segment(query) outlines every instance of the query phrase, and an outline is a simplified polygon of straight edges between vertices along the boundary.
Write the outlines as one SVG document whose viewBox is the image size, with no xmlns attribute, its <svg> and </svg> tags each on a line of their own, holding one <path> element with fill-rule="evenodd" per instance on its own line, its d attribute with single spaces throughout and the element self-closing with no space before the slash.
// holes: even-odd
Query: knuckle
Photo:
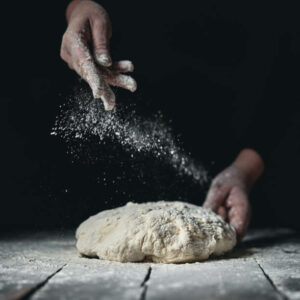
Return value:
<svg viewBox="0 0 300 300">
<path fill-rule="evenodd" d="M 65 61 L 66 62 L 68 62 L 68 57 L 69 57 L 65 48 L 63 47 L 61 47 L 60 51 L 60 55 L 61 59 Z"/>
<path fill-rule="evenodd" d="M 72 64 L 68 62 L 68 67 L 73 70 L 74 70 L 73 65 Z"/>
<path fill-rule="evenodd" d="M 75 41 L 74 37 L 69 33 L 67 32 L 63 35 L 62 39 L 61 48 L 61 52 L 64 56 L 64 54 L 72 52 L 72 51 L 74 48 L 73 46 Z"/>
<path fill-rule="evenodd" d="M 107 51 L 108 45 L 106 41 L 102 40 L 101 40 L 99 41 L 98 41 L 94 43 L 94 47 L 95 51 Z"/>
<path fill-rule="evenodd" d="M 106 28 L 108 24 L 107 23 L 107 22 L 106 18 L 101 14 L 99 13 L 95 13 L 95 14 L 91 16 L 91 21 L 93 25 L 99 28 L 107 29 Z"/>
<path fill-rule="evenodd" d="M 211 185 L 213 189 L 214 189 L 218 190 L 222 188 L 223 184 L 224 183 L 217 178 L 213 180 Z"/>
<path fill-rule="evenodd" d="M 71 35 L 67 30 L 63 35 L 62 40 L 62 44 L 67 46 L 68 45 L 70 41 Z"/>
<path fill-rule="evenodd" d="M 60 54 L 61 60 L 62 58 L 65 62 L 66 60 L 65 52 L 61 47 L 60 52 Z"/>
</svg>

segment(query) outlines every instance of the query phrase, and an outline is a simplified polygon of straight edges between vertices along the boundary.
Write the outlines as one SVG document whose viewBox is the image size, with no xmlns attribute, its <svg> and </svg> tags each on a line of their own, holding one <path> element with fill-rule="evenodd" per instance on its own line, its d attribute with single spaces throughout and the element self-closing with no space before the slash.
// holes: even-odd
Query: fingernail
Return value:
<svg viewBox="0 0 300 300">
<path fill-rule="evenodd" d="M 109 67 L 112 63 L 110 56 L 104 53 L 105 54 L 101 54 L 97 56 L 97 59 L 100 64 L 106 67 Z"/>
</svg>

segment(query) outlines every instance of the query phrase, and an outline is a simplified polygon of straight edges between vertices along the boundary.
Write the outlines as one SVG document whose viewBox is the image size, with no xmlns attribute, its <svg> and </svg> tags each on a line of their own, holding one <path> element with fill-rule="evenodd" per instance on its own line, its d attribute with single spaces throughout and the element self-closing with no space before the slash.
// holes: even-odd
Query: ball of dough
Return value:
<svg viewBox="0 0 300 300">
<path fill-rule="evenodd" d="M 89 218 L 80 225 L 76 232 L 77 248 L 82 255 L 108 260 L 124 262 L 150 261 L 164 263 L 178 263 L 198 261 L 206 259 L 212 254 L 221 255 L 233 248 L 236 243 L 236 231 L 220 217 L 209 209 L 178 201 L 171 202 L 160 201 L 139 204 L 130 202 L 125 206 L 114 209 L 103 211 Z"/>
</svg>

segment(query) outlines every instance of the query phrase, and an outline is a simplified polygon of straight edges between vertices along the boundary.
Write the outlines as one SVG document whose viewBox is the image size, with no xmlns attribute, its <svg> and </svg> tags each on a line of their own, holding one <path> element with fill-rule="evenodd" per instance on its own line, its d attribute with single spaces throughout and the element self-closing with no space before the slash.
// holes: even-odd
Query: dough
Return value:
<svg viewBox="0 0 300 300">
<path fill-rule="evenodd" d="M 171 202 L 161 201 L 138 204 L 130 202 L 125 206 L 114 209 L 103 211 L 89 218 L 80 225 L 76 232 L 77 248 L 82 255 L 108 260 L 124 262 L 151 261 L 165 263 L 178 263 L 205 260 L 212 254 L 221 255 L 233 248 L 236 243 L 236 234 L 233 228 L 220 217 L 209 209 L 178 201 Z"/>
</svg>

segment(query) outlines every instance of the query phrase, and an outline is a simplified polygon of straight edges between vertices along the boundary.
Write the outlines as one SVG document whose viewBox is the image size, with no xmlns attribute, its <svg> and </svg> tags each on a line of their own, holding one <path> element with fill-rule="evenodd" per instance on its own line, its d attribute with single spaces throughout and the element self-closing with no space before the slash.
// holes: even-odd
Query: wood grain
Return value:
<svg viewBox="0 0 300 300">
<path fill-rule="evenodd" d="M 124 263 L 101 261 L 97 259 L 89 259 L 78 256 L 75 246 L 74 233 L 70 231 L 15 234 L 8 234 L 0 239 L 0 300 L 39 299 L 157 299 L 264 299 L 300 299 L 300 238 L 295 232 L 285 229 L 279 230 L 265 230 L 253 231 L 248 234 L 243 243 L 227 256 L 193 264 L 169 264 Z"/>
</svg>

